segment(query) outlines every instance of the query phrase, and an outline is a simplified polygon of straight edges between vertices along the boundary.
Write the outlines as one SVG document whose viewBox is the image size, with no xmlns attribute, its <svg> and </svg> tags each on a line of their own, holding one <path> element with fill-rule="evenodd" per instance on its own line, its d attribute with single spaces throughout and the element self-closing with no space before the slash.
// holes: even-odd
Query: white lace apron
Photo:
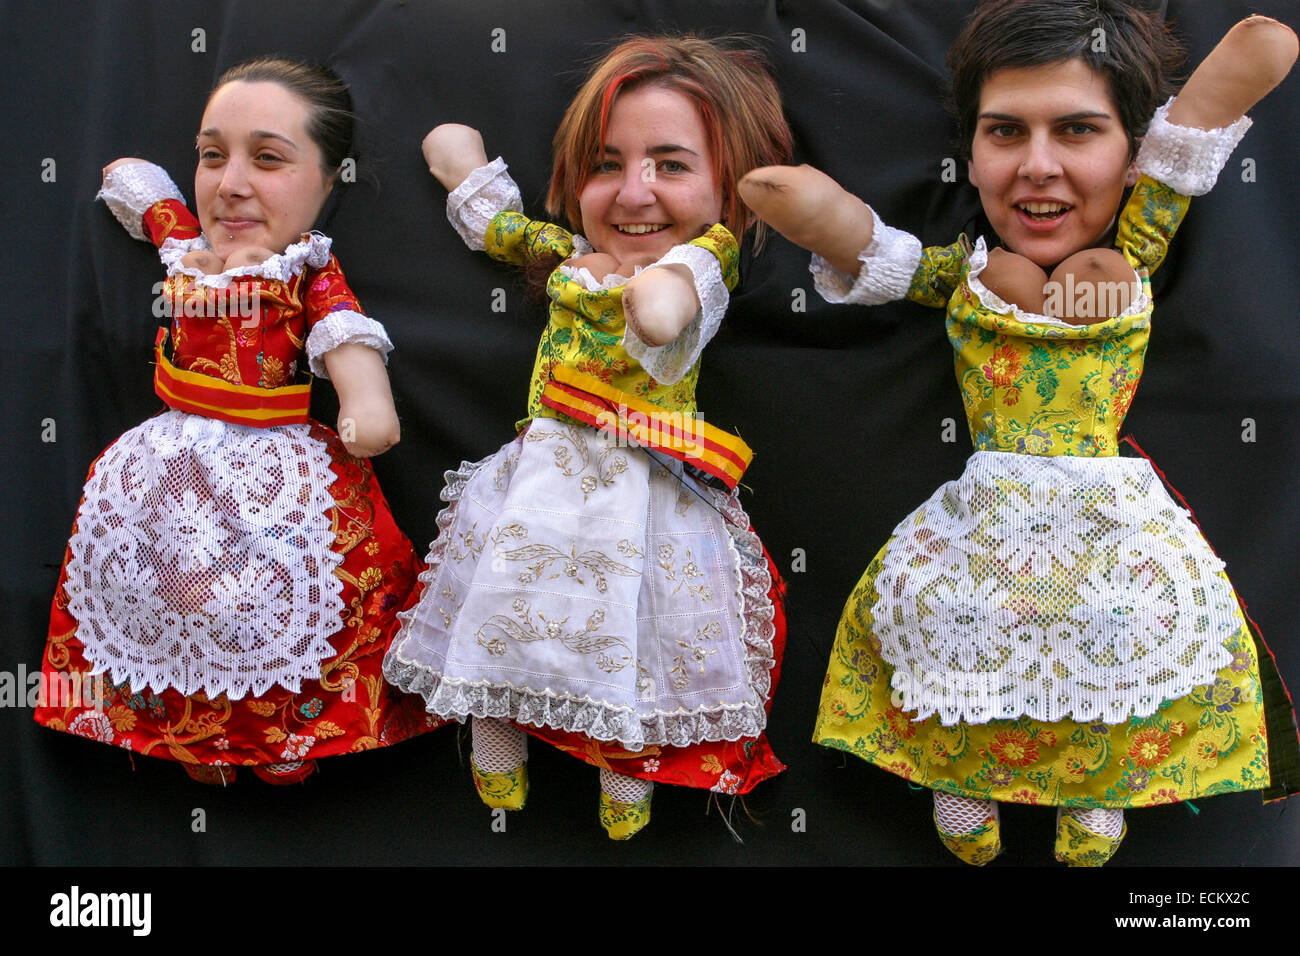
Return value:
<svg viewBox="0 0 1300 956">
<path fill-rule="evenodd" d="M 1208 684 L 1231 659 L 1223 644 L 1241 625 L 1237 601 L 1217 559 L 1186 511 L 1175 504 L 1146 459 L 1029 456 L 997 452 L 976 452 L 959 480 L 946 484 L 896 528 L 875 582 L 879 600 L 871 609 L 883 659 L 895 669 L 890 682 L 905 709 L 921 720 L 937 712 L 943 724 L 984 722 L 1026 715 L 1037 720 L 1117 723 L 1154 713 L 1163 701 L 1180 698 L 1199 685 Z"/>
<path fill-rule="evenodd" d="M 70 611 L 79 623 L 77 635 L 93 668 L 133 687 L 227 696 L 232 700 L 262 694 L 274 684 L 297 691 L 302 680 L 318 677 L 320 662 L 335 654 L 329 639 L 341 625 L 341 582 L 332 574 L 343 558 L 332 550 L 330 458 L 324 446 L 310 436 L 307 424 L 255 429 L 170 409 L 127 432 L 103 453 L 86 485 L 70 546 L 66 585 Z"/>
<path fill-rule="evenodd" d="M 735 740 L 762 732 L 773 661 L 771 582 L 761 547 L 736 499 L 680 477 L 680 463 L 661 466 L 639 449 L 614 447 L 593 429 L 550 419 L 535 419 L 525 434 L 482 462 L 448 473 L 438 537 L 431 548 L 420 605 L 402 616 L 404 626 L 385 660 L 385 676 L 398 687 L 424 695 L 430 712 L 449 718 L 500 717 L 572 731 L 637 750 L 649 744 L 683 746 L 707 740 Z"/>
</svg>

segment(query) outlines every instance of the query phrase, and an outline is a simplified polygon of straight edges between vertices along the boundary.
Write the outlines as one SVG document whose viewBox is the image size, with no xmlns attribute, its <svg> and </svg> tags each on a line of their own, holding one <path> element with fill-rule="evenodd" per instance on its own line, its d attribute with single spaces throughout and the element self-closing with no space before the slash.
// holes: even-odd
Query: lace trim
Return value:
<svg viewBox="0 0 1300 956">
<path fill-rule="evenodd" d="M 350 310 L 341 309 L 328 314 L 313 327 L 307 339 L 305 348 L 311 372 L 319 378 L 329 379 L 323 356 L 343 344 L 360 344 L 375 349 L 384 358 L 385 364 L 393 346 L 383 325 L 366 315 Z"/>
<path fill-rule="evenodd" d="M 340 624 L 342 582 L 332 573 L 343 557 L 334 551 L 330 514 L 335 503 L 328 490 L 334 480 L 328 452 L 305 425 L 251 428 L 170 410 L 127 432 L 102 455 L 85 487 L 67 567 L 69 610 L 79 622 L 78 635 L 94 668 L 138 689 L 172 687 L 183 694 L 227 695 L 232 700 L 265 693 L 275 684 L 296 692 L 302 680 L 318 677 L 320 662 L 335 655 L 330 640 Z"/>
<path fill-rule="evenodd" d="M 286 248 L 284 252 L 270 257 L 255 266 L 235 267 L 218 274 L 209 275 L 194 267 L 184 266 L 180 260 L 186 254 L 197 249 L 209 249 L 210 245 L 205 237 L 187 240 L 167 239 L 159 248 L 159 256 L 169 275 L 184 275 L 194 278 L 197 285 L 224 289 L 237 279 L 253 278 L 285 282 L 300 273 L 304 267 L 318 269 L 329 263 L 332 239 L 318 232 L 304 233 L 299 240 Z"/>
<path fill-rule="evenodd" d="M 685 244 L 674 247 L 649 269 L 674 264 L 682 264 L 690 269 L 701 308 L 692 320 L 673 341 L 662 346 L 650 346 L 642 341 L 630 325 L 626 325 L 623 341 L 624 349 L 660 384 L 671 385 L 681 381 L 698 362 L 703 350 L 716 334 L 725 315 L 729 302 L 729 294 L 722 277 L 721 268 L 716 256 L 700 246 Z"/>
<path fill-rule="evenodd" d="M 149 163 L 131 163 L 116 168 L 106 175 L 96 198 L 104 200 L 113 215 L 132 237 L 138 240 L 147 240 L 142 221 L 143 214 L 154 204 L 167 198 L 184 202 L 183 195 L 162 167 Z"/>
<path fill-rule="evenodd" d="M 872 208 L 873 222 L 873 239 L 859 255 L 860 269 L 856 279 L 836 269 L 820 256 L 813 255 L 809 268 L 814 277 L 816 290 L 827 302 L 869 305 L 878 305 L 906 297 L 923 252 L 920 240 L 911 234 L 885 224 Z"/>
<path fill-rule="evenodd" d="M 724 518 L 732 547 L 739 557 L 745 663 L 749 683 L 759 698 L 754 702 L 727 707 L 705 708 L 689 713 L 657 713 L 644 715 L 596 698 L 445 678 L 440 672 L 402 657 L 407 627 L 417 616 L 418 608 L 398 614 L 404 628 L 384 658 L 384 675 L 391 685 L 424 698 L 429 712 L 462 722 L 468 718 L 499 718 L 575 732 L 637 750 L 646 745 L 688 746 L 704 741 L 732 741 L 760 735 L 766 726 L 766 703 L 771 691 L 771 671 L 774 665 L 775 610 L 770 594 L 772 583 L 762 548 L 737 497 L 706 487 L 703 491 Z M 475 463 L 463 462 L 458 470 L 446 472 L 442 499 L 449 504 L 437 516 L 437 533 L 418 581 L 427 589 L 437 581 L 460 500 L 475 473 L 498 458 L 495 454 Z"/>
<path fill-rule="evenodd" d="M 1181 126 L 1170 123 L 1167 118 L 1173 99 L 1157 109 L 1137 155 L 1137 165 L 1140 171 L 1185 196 L 1201 196 L 1211 190 L 1231 154 L 1253 123 L 1245 115 L 1231 126 L 1210 130 Z"/>
<path fill-rule="evenodd" d="M 1043 457 L 977 451 L 959 481 L 948 483 L 898 526 L 882 560 L 873 615 L 882 656 L 894 669 L 890 685 L 919 720 L 937 713 L 945 725 L 1029 716 L 1037 720 L 1117 723 L 1154 714 L 1163 701 L 1183 698 L 1195 687 L 1211 683 L 1232 657 L 1222 645 L 1240 626 L 1234 593 L 1221 574 L 1222 567 L 1186 512 L 1173 503 L 1148 462 L 1142 459 Z"/>
<path fill-rule="evenodd" d="M 523 212 L 523 205 L 518 187 L 506 171 L 508 165 L 499 157 L 486 165 L 477 168 L 447 196 L 447 219 L 469 248 L 476 251 L 485 251 L 485 236 L 492 219 L 502 211 Z"/>
<path fill-rule="evenodd" d="M 984 285 L 978 277 L 988 265 L 988 251 L 984 237 L 979 237 L 968 260 L 969 264 L 966 280 L 971 290 L 986 309 L 1001 315 L 1012 315 L 1022 323 L 1078 332 L 1080 326 L 1056 317 L 1033 313 L 1006 302 Z M 1118 316 L 1109 317 L 1108 321 L 1142 315 L 1152 309 L 1152 302 L 1138 273 L 1134 269 L 1134 276 L 1141 294 Z"/>
</svg>

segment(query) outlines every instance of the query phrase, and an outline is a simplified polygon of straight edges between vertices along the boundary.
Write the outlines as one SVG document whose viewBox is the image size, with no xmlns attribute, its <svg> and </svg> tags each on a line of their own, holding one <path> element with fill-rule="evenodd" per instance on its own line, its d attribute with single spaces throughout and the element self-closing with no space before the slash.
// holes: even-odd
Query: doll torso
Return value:
<svg viewBox="0 0 1300 956">
<path fill-rule="evenodd" d="M 1116 455 L 1117 437 L 1141 376 L 1153 311 L 1149 272 L 1163 257 L 1169 240 L 1187 208 L 1187 199 L 1158 183 L 1143 178 L 1121 213 L 1116 245 L 1135 268 L 1143 293 L 1128 311 L 1092 325 L 1077 325 L 1019 312 L 997 301 L 978 280 L 987 258 L 982 242 L 971 252 L 963 237 L 951 246 L 926 249 L 908 297 L 925 304 L 946 304 L 948 336 L 954 350 L 955 369 L 975 450 L 1049 456 L 1103 457 Z M 1064 294 L 1077 298 L 1087 294 L 1095 299 L 1094 307 L 1104 307 L 1107 289 L 1065 289 Z"/>
<path fill-rule="evenodd" d="M 174 270 L 164 282 L 163 297 L 172 319 L 173 362 L 178 368 L 216 377 L 233 384 L 272 389 L 292 383 L 299 366 L 309 330 L 309 316 L 323 316 L 339 308 L 357 312 L 359 308 L 333 256 L 329 256 L 326 268 L 317 271 L 300 262 L 287 278 L 237 277 L 221 288 Z"/>
<path fill-rule="evenodd" d="M 561 417 L 559 413 L 543 405 L 540 397 L 556 366 L 564 366 L 592 376 L 620 390 L 670 411 L 688 414 L 696 411 L 695 390 L 699 372 L 698 362 L 674 385 L 660 383 L 629 355 L 623 344 L 625 325 L 621 287 L 592 291 L 558 267 L 548 279 L 549 317 L 547 327 L 540 340 L 529 388 L 528 417 Z M 574 250 L 573 235 L 556 225 L 532 221 L 519 213 L 503 212 L 494 219 L 486 234 L 486 249 L 494 258 L 517 262 L 523 246 L 535 257 L 541 249 L 567 258 Z M 692 243 L 706 247 L 718 257 L 727 286 L 735 285 L 739 250 L 733 237 L 723 227 L 715 227 Z"/>
</svg>

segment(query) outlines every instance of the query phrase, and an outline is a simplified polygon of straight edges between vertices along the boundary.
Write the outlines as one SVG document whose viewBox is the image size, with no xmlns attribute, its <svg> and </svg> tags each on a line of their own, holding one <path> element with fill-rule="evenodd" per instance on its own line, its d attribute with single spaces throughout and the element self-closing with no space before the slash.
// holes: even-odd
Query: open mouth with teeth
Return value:
<svg viewBox="0 0 1300 956">
<path fill-rule="evenodd" d="M 615 227 L 619 232 L 630 235 L 641 235 L 655 233 L 668 228 L 668 224 L 616 224 Z"/>
<path fill-rule="evenodd" d="M 1018 204 L 1016 208 L 1029 219 L 1036 222 L 1049 222 L 1059 218 L 1073 207 L 1062 203 L 1052 202 L 1027 202 Z"/>
</svg>

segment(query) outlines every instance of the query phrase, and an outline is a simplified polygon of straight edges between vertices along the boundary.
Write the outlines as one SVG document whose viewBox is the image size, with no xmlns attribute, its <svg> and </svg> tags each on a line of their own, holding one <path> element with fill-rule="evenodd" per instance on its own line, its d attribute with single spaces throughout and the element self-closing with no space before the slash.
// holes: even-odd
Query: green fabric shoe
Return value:
<svg viewBox="0 0 1300 956">
<path fill-rule="evenodd" d="M 940 826 L 936 816 L 935 827 L 939 837 L 947 849 L 965 863 L 975 866 L 982 866 L 990 862 L 1002 852 L 999 821 L 995 804 L 993 811 L 985 822 L 969 832 L 953 834 L 946 831 Z"/>
<path fill-rule="evenodd" d="M 1059 809 L 1055 845 L 1055 859 L 1072 867 L 1100 867 L 1110 860 L 1127 834 L 1127 822 L 1117 837 L 1111 838 L 1096 833 L 1088 829 L 1072 816 Z"/>
<path fill-rule="evenodd" d="M 524 809 L 527 797 L 529 785 L 526 761 L 512 770 L 501 772 L 490 772 L 480 769 L 471 752 L 471 764 L 475 788 L 481 801 L 490 808 L 501 808 L 512 811 Z"/>
<path fill-rule="evenodd" d="M 598 815 L 602 826 L 612 840 L 628 840 L 649 823 L 653 790 L 640 800 L 633 803 L 624 803 L 612 800 L 602 789 L 600 794 Z"/>
</svg>

